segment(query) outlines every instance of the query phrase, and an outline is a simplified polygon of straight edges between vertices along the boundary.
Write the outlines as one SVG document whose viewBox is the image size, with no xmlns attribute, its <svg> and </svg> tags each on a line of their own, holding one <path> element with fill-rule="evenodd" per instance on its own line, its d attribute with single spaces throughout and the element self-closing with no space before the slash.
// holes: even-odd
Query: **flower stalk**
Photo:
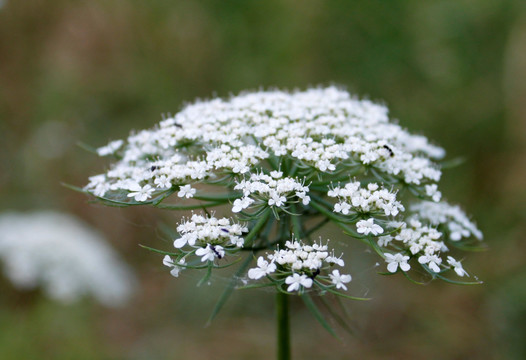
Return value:
<svg viewBox="0 0 526 360">
<path fill-rule="evenodd" d="M 291 359 L 290 334 L 289 306 L 289 295 L 284 292 L 277 291 L 276 296 L 276 310 L 277 332 L 277 360 L 287 360 Z"/>
</svg>

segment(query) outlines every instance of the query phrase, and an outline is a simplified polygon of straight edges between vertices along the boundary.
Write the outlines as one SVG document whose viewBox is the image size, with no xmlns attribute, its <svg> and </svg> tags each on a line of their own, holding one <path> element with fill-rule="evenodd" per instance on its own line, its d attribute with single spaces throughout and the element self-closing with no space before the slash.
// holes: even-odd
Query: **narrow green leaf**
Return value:
<svg viewBox="0 0 526 360">
<path fill-rule="evenodd" d="M 426 285 L 427 283 L 420 282 L 413 279 L 406 273 L 408 272 L 402 271 L 400 272 L 410 281 L 415 284 L 420 285 Z"/>
<path fill-rule="evenodd" d="M 250 231 L 244 238 L 245 238 L 244 246 L 247 247 L 251 244 L 253 239 L 257 236 L 266 223 L 270 215 L 270 210 L 269 212 L 268 210 L 261 214 L 261 215 L 258 221 Z"/>
<path fill-rule="evenodd" d="M 326 288 L 327 291 L 338 296 L 352 300 L 363 301 L 368 301 L 372 299 L 370 298 L 366 298 L 358 297 L 347 295 L 337 291 L 330 288 Z"/>
<path fill-rule="evenodd" d="M 242 275 L 254 257 L 249 255 L 241 265 L 235 274 L 230 280 L 217 302 L 205 326 L 209 326 L 213 320 L 222 308 L 229 298 L 234 290 L 237 279 L 239 277 Z"/>
<path fill-rule="evenodd" d="M 466 162 L 466 158 L 464 157 L 458 157 L 450 160 L 444 161 L 440 163 L 439 162 L 440 167 L 442 170 L 454 168 L 459 166 Z"/>
<path fill-rule="evenodd" d="M 71 190 L 82 193 L 87 194 L 91 194 L 88 191 L 82 188 L 69 184 L 62 182 L 61 181 L 61 185 Z"/>
<path fill-rule="evenodd" d="M 478 285 L 483 284 L 483 281 L 472 281 L 474 282 L 466 281 L 458 281 L 449 279 L 441 275 L 437 274 L 435 274 L 437 278 L 449 283 L 459 285 Z"/>
<path fill-rule="evenodd" d="M 308 294 L 302 294 L 300 296 L 308 309 L 318 321 L 329 333 L 335 337 L 335 338 L 340 339 L 332 328 L 327 322 L 322 314 L 311 298 Z"/>
<path fill-rule="evenodd" d="M 349 326 L 346 322 L 333 308 L 327 301 L 323 296 L 319 298 L 321 302 L 334 320 L 347 332 L 352 335 L 353 333 L 352 329 Z"/>
<path fill-rule="evenodd" d="M 178 256 L 181 254 L 177 253 L 167 252 L 165 251 L 153 248 L 140 244 L 139 245 L 139 246 L 150 251 L 164 255 L 174 256 Z"/>
<path fill-rule="evenodd" d="M 216 202 L 221 202 L 226 203 L 226 202 L 240 198 L 242 195 L 241 193 L 235 194 L 237 193 L 218 194 L 198 193 L 193 196 L 194 199 L 207 201 Z"/>
<path fill-rule="evenodd" d="M 198 204 L 190 205 L 185 205 L 165 204 L 161 204 L 154 206 L 160 209 L 171 210 L 177 211 L 178 210 L 188 210 L 201 209 L 204 207 L 213 207 L 222 205 L 225 203 L 219 202 L 211 202 L 207 203 Z"/>
<path fill-rule="evenodd" d="M 209 280 L 211 276 L 212 272 L 212 270 L 213 266 L 211 262 L 208 263 L 207 271 L 203 278 L 197 283 L 198 288 L 199 287 Z"/>
<path fill-rule="evenodd" d="M 253 284 L 244 286 L 236 287 L 235 289 L 241 290 L 250 289 L 261 288 L 275 286 L 275 284 L 271 283 L 262 283 L 260 284 Z"/>
<path fill-rule="evenodd" d="M 98 155 L 97 148 L 94 147 L 81 142 L 77 142 L 77 146 L 87 151 L 95 154 Z"/>
</svg>

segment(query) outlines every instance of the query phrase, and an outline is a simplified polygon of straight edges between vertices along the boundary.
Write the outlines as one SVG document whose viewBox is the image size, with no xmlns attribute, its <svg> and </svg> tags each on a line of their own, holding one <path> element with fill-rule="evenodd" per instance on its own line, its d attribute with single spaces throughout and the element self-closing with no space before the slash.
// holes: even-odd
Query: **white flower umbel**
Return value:
<svg viewBox="0 0 526 360">
<path fill-rule="evenodd" d="M 234 201 L 232 211 L 236 213 L 241 211 L 252 205 L 267 205 L 276 208 L 281 208 L 286 206 L 289 201 L 294 198 L 299 199 L 295 202 L 301 201 L 305 206 L 309 204 L 311 198 L 308 196 L 309 188 L 296 179 L 288 177 L 282 178 L 282 172 L 274 171 L 270 175 L 262 174 L 254 174 L 250 176 L 249 180 L 244 180 L 237 184 L 233 189 L 243 191 L 243 197 Z"/>
<path fill-rule="evenodd" d="M 257 263 L 258 267 L 250 269 L 248 273 L 248 278 L 256 280 L 266 276 L 278 286 L 282 286 L 284 277 L 288 292 L 301 291 L 304 289 L 311 288 L 314 282 L 323 288 L 325 286 L 347 289 L 344 283 L 348 283 L 351 279 L 350 275 L 340 274 L 338 270 L 334 270 L 331 274 L 327 275 L 329 269 L 335 265 L 344 266 L 343 260 L 339 257 L 334 256 L 334 250 L 329 254 L 327 245 L 318 244 L 308 245 L 298 240 L 294 240 L 285 242 L 285 249 L 276 250 L 272 253 L 267 255 L 267 259 L 259 257 Z"/>
<path fill-rule="evenodd" d="M 163 121 L 155 128 L 134 133 L 125 141 L 117 140 L 98 150 L 100 155 L 116 154 L 119 159 L 106 174 L 102 174 L 103 180 L 96 183 L 90 182 L 85 189 L 97 196 L 113 198 L 121 191 L 138 192 L 129 188 L 129 182 L 140 185 L 142 190 L 147 185 L 154 189 L 153 197 L 172 187 L 205 181 L 225 174 L 238 175 L 246 174 L 258 168 L 260 163 L 270 158 L 287 157 L 295 162 L 298 170 L 303 173 L 310 168 L 322 174 L 366 165 L 413 185 L 433 183 L 439 180 L 441 173 L 431 159 L 441 158 L 444 154 L 443 150 L 429 143 L 422 135 L 412 135 L 398 125 L 389 121 L 387 108 L 369 101 L 353 98 L 346 92 L 335 87 L 310 89 L 304 92 L 289 93 L 277 91 L 246 93 L 227 100 L 218 99 L 189 105 L 175 116 Z M 279 196 L 276 203 L 282 202 Z"/>
<path fill-rule="evenodd" d="M 444 225 L 444 231 L 448 233 L 450 241 L 456 241 L 473 236 L 480 240 L 482 240 L 483 235 L 474 223 L 469 220 L 465 213 L 461 210 L 459 206 L 453 206 L 445 202 L 436 203 L 427 201 L 423 201 L 410 206 L 411 211 L 416 212 L 421 219 L 428 221 L 434 226 Z"/>
<path fill-rule="evenodd" d="M 469 237 L 482 238 L 482 234 L 460 209 L 442 202 L 438 183 L 441 176 L 439 160 L 445 155 L 444 149 L 432 144 L 423 135 L 413 135 L 390 118 L 386 106 L 357 98 L 336 86 L 292 92 L 275 90 L 243 93 L 226 99 L 213 99 L 192 104 L 148 130 L 134 131 L 127 139 L 111 143 L 98 150 L 101 155 L 113 155 L 114 162 L 105 173 L 91 177 L 84 189 L 105 204 L 121 206 L 149 204 L 156 207 L 174 210 L 202 209 L 209 214 L 211 208 L 220 207 L 218 211 L 231 210 L 232 219 L 218 219 L 210 215 L 194 215 L 182 221 L 177 228 L 180 235 L 174 241 L 175 252 L 166 252 L 165 264 L 175 277 L 183 269 L 208 269 L 205 279 L 209 279 L 212 268 L 225 267 L 236 262 L 231 258 L 256 257 L 258 263 L 248 271 L 248 279 L 262 282 L 253 286 L 275 285 L 279 292 L 287 291 L 303 295 L 307 292 L 337 292 L 346 289 L 350 276 L 333 269 L 344 265 L 342 258 L 328 252 L 326 245 L 314 244 L 312 239 L 328 223 L 333 223 L 352 239 L 361 241 L 385 260 L 389 272 L 408 271 L 416 266 L 428 272 L 431 278 L 443 278 L 448 269 L 464 275 L 461 265 L 443 259 L 450 247 L 462 248 L 472 243 L 464 240 Z M 268 252 L 261 257 L 258 251 Z M 409 206 L 417 198 L 417 204 Z M 290 239 L 301 238 L 303 242 Z"/>
<path fill-rule="evenodd" d="M 400 202 L 396 200 L 396 193 L 392 192 L 380 187 L 375 183 L 368 184 L 367 187 L 362 187 L 360 182 L 351 182 L 342 187 L 335 187 L 326 194 L 330 197 L 336 197 L 340 201 L 334 205 L 334 212 L 346 215 L 353 213 L 369 213 L 373 212 L 388 216 L 394 216 L 398 215 L 400 211 L 404 211 L 404 207 Z"/>
<path fill-rule="evenodd" d="M 30 213 L 5 213 L 0 216 L 0 257 L 6 277 L 19 289 L 32 289 L 40 287 L 50 298 L 66 303 L 75 301 L 85 296 L 91 296 L 105 306 L 121 306 L 132 296 L 136 281 L 134 275 L 107 243 L 100 234 L 70 215 L 48 211 Z"/>
<path fill-rule="evenodd" d="M 177 230 L 181 236 L 174 240 L 174 247 L 179 250 L 178 256 L 174 256 L 178 261 L 177 265 L 173 260 L 172 256 L 166 255 L 163 262 L 166 266 L 172 267 L 178 276 L 179 269 L 186 267 L 186 258 L 194 254 L 199 257 L 201 262 L 215 261 L 217 259 L 223 259 L 227 253 L 232 254 L 236 252 L 245 245 L 242 235 L 248 231 L 247 227 L 232 222 L 227 218 L 220 218 L 193 214 L 191 218 L 178 225 Z"/>
<path fill-rule="evenodd" d="M 202 209 L 207 215 L 195 215 L 179 224 L 173 252 L 155 251 L 166 255 L 164 263 L 175 277 L 182 270 L 204 269 L 204 276 L 198 284 L 210 283 L 212 271 L 241 262 L 214 311 L 215 315 L 240 278 L 244 288 L 275 287 L 280 339 L 279 354 L 288 359 L 287 313 L 288 295 L 297 294 L 327 329 L 331 327 L 324 321 L 311 294 L 324 295 L 330 293 L 352 299 L 359 299 L 344 293 L 352 277 L 341 272 L 345 262 L 324 244 L 312 242 L 319 235 L 323 238 L 324 225 L 332 223 L 344 232 L 338 241 L 360 241 L 385 260 L 389 273 L 403 272 L 411 280 L 410 270 L 416 267 L 429 278 L 462 284 L 478 282 L 460 282 L 447 278 L 445 272 L 453 270 L 460 276 L 466 275 L 460 263 L 453 258 L 443 261 L 449 245 L 461 249 L 470 245 L 470 241 L 458 241 L 472 235 L 481 239 L 482 233 L 458 211 L 439 202 L 442 195 L 438 185 L 441 175 L 439 160 L 445 155 L 444 150 L 432 144 L 423 135 L 413 135 L 389 118 L 388 110 L 385 106 L 357 98 L 336 86 L 292 92 L 275 90 L 244 93 L 225 99 L 214 99 L 193 103 L 149 130 L 135 131 L 122 143 L 113 143 L 100 150 L 99 154 L 112 154 L 115 161 L 105 173 L 91 177 L 84 189 L 104 204 L 120 206 L 148 204 L 155 207 L 173 210 Z M 214 206 L 234 216 L 230 219 L 218 219 L 210 215 Z M 421 205 L 407 206 L 415 199 L 429 200 L 435 207 Z M 250 269 L 250 263 L 255 257 L 258 263 Z M 242 220 L 246 225 L 236 225 Z"/>
</svg>

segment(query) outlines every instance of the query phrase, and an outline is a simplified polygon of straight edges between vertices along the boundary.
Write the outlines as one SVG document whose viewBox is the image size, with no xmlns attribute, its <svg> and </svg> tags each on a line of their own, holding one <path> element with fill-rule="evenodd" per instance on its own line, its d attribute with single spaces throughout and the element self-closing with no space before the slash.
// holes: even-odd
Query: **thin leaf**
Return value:
<svg viewBox="0 0 526 360">
<path fill-rule="evenodd" d="M 358 297 L 347 295 L 337 291 L 330 288 L 326 288 L 325 290 L 329 292 L 338 296 L 352 300 L 362 301 L 366 301 L 373 300 L 370 298 L 366 298 Z"/>
<path fill-rule="evenodd" d="M 349 326 L 341 316 L 333 310 L 333 308 L 327 301 L 324 297 L 320 297 L 319 299 L 334 320 L 347 332 L 352 335 L 353 333 L 352 329 Z"/>
<path fill-rule="evenodd" d="M 207 201 L 216 202 L 222 202 L 226 203 L 226 202 L 240 198 L 243 194 L 234 194 L 230 193 L 224 194 L 210 194 L 204 193 L 202 194 L 198 193 L 193 196 L 194 199 Z"/>
<path fill-rule="evenodd" d="M 209 203 L 208 203 L 189 205 L 161 204 L 154 206 L 160 209 L 171 210 L 188 210 L 201 209 L 204 207 L 213 207 L 222 205 L 225 203 L 219 202 L 211 202 Z"/>
<path fill-rule="evenodd" d="M 178 256 L 181 254 L 177 253 L 167 252 L 165 251 L 153 248 L 140 244 L 139 245 L 139 246 L 150 251 L 164 255 L 174 256 Z"/>
<path fill-rule="evenodd" d="M 218 300 L 205 326 L 209 326 L 213 320 L 222 308 L 229 298 L 234 290 L 237 278 L 241 276 L 244 272 L 252 260 L 253 256 L 247 256 L 247 257 L 235 274 L 230 280 L 225 289 Z"/>
<path fill-rule="evenodd" d="M 411 278 L 407 273 L 408 272 L 402 271 L 401 271 L 404 276 L 410 281 L 415 284 L 420 285 L 425 285 L 428 283 L 419 282 Z"/>
<path fill-rule="evenodd" d="M 244 286 L 236 287 L 235 289 L 241 290 L 250 289 L 261 288 L 275 286 L 275 284 L 271 283 L 261 283 L 259 284 L 253 284 Z"/>
<path fill-rule="evenodd" d="M 199 281 L 197 285 L 198 287 L 202 285 L 210 279 L 212 272 L 212 265 L 210 261 L 207 268 L 207 271 L 204 277 Z"/>
<path fill-rule="evenodd" d="M 466 281 L 458 281 L 449 279 L 438 274 L 435 274 L 437 278 L 449 283 L 459 285 L 478 285 L 483 284 L 483 281 L 472 281 L 474 282 Z"/>
<path fill-rule="evenodd" d="M 270 211 L 267 210 L 267 211 L 263 213 L 260 217 L 258 221 L 250 231 L 245 237 L 245 239 L 244 246 L 247 247 L 251 244 L 252 240 L 257 236 L 266 223 L 270 215 Z"/>
<path fill-rule="evenodd" d="M 328 324 L 323 315 L 319 310 L 308 294 L 302 294 L 300 296 L 308 309 L 318 321 L 329 333 L 335 337 L 335 338 L 340 339 L 330 325 Z"/>
<path fill-rule="evenodd" d="M 466 158 L 464 157 L 458 157 L 450 160 L 444 161 L 440 163 L 439 163 L 441 170 L 454 168 L 459 166 L 466 162 Z"/>
<path fill-rule="evenodd" d="M 77 146 L 87 151 L 95 154 L 98 155 L 97 148 L 91 146 L 81 142 L 77 142 Z"/>
<path fill-rule="evenodd" d="M 82 188 L 69 184 L 62 182 L 61 181 L 61 185 L 71 190 L 82 193 L 87 194 L 91 194 L 88 191 Z"/>
</svg>

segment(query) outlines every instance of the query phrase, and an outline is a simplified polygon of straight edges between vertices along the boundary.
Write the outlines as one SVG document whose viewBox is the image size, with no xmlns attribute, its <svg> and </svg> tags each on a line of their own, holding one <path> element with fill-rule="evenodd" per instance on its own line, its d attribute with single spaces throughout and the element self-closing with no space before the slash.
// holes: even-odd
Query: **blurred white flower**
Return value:
<svg viewBox="0 0 526 360">
<path fill-rule="evenodd" d="M 405 256 L 399 253 L 394 254 L 394 255 L 389 253 L 385 253 L 385 260 L 387 263 L 387 268 L 389 272 L 394 273 L 397 271 L 397 270 L 399 266 L 402 271 L 407 271 L 411 268 L 407 261 L 409 260 L 409 256 Z"/>
<path fill-rule="evenodd" d="M 374 224 L 374 218 L 370 218 L 367 220 L 362 220 L 358 221 L 356 225 L 357 227 L 357 232 L 362 234 L 367 235 L 370 233 L 375 236 L 383 233 L 383 229 L 380 225 Z"/>
<path fill-rule="evenodd" d="M 305 275 L 301 275 L 296 273 L 291 274 L 293 275 L 287 277 L 285 281 L 286 284 L 289 285 L 287 289 L 288 292 L 299 291 L 301 287 L 308 288 L 312 287 L 313 280 Z"/>
<path fill-rule="evenodd" d="M 339 270 L 336 269 L 332 271 L 332 273 L 328 275 L 331 279 L 333 284 L 337 286 L 335 287 L 338 289 L 348 290 L 345 284 L 350 282 L 352 279 L 351 275 L 345 274 L 340 274 Z"/>
<path fill-rule="evenodd" d="M 453 267 L 458 276 L 462 277 L 466 275 L 466 276 L 470 276 L 469 275 L 464 269 L 461 262 L 454 259 L 453 257 L 449 256 L 447 258 L 447 262 Z"/>
<path fill-rule="evenodd" d="M 68 304 L 86 295 L 92 296 L 102 304 L 108 306 L 118 306 L 123 304 L 130 298 L 136 283 L 135 277 L 131 271 L 105 241 L 101 235 L 70 215 L 47 211 L 28 213 L 5 213 L 0 216 L 0 257 L 6 277 L 19 289 L 33 289 L 39 286 L 51 298 Z"/>
</svg>

